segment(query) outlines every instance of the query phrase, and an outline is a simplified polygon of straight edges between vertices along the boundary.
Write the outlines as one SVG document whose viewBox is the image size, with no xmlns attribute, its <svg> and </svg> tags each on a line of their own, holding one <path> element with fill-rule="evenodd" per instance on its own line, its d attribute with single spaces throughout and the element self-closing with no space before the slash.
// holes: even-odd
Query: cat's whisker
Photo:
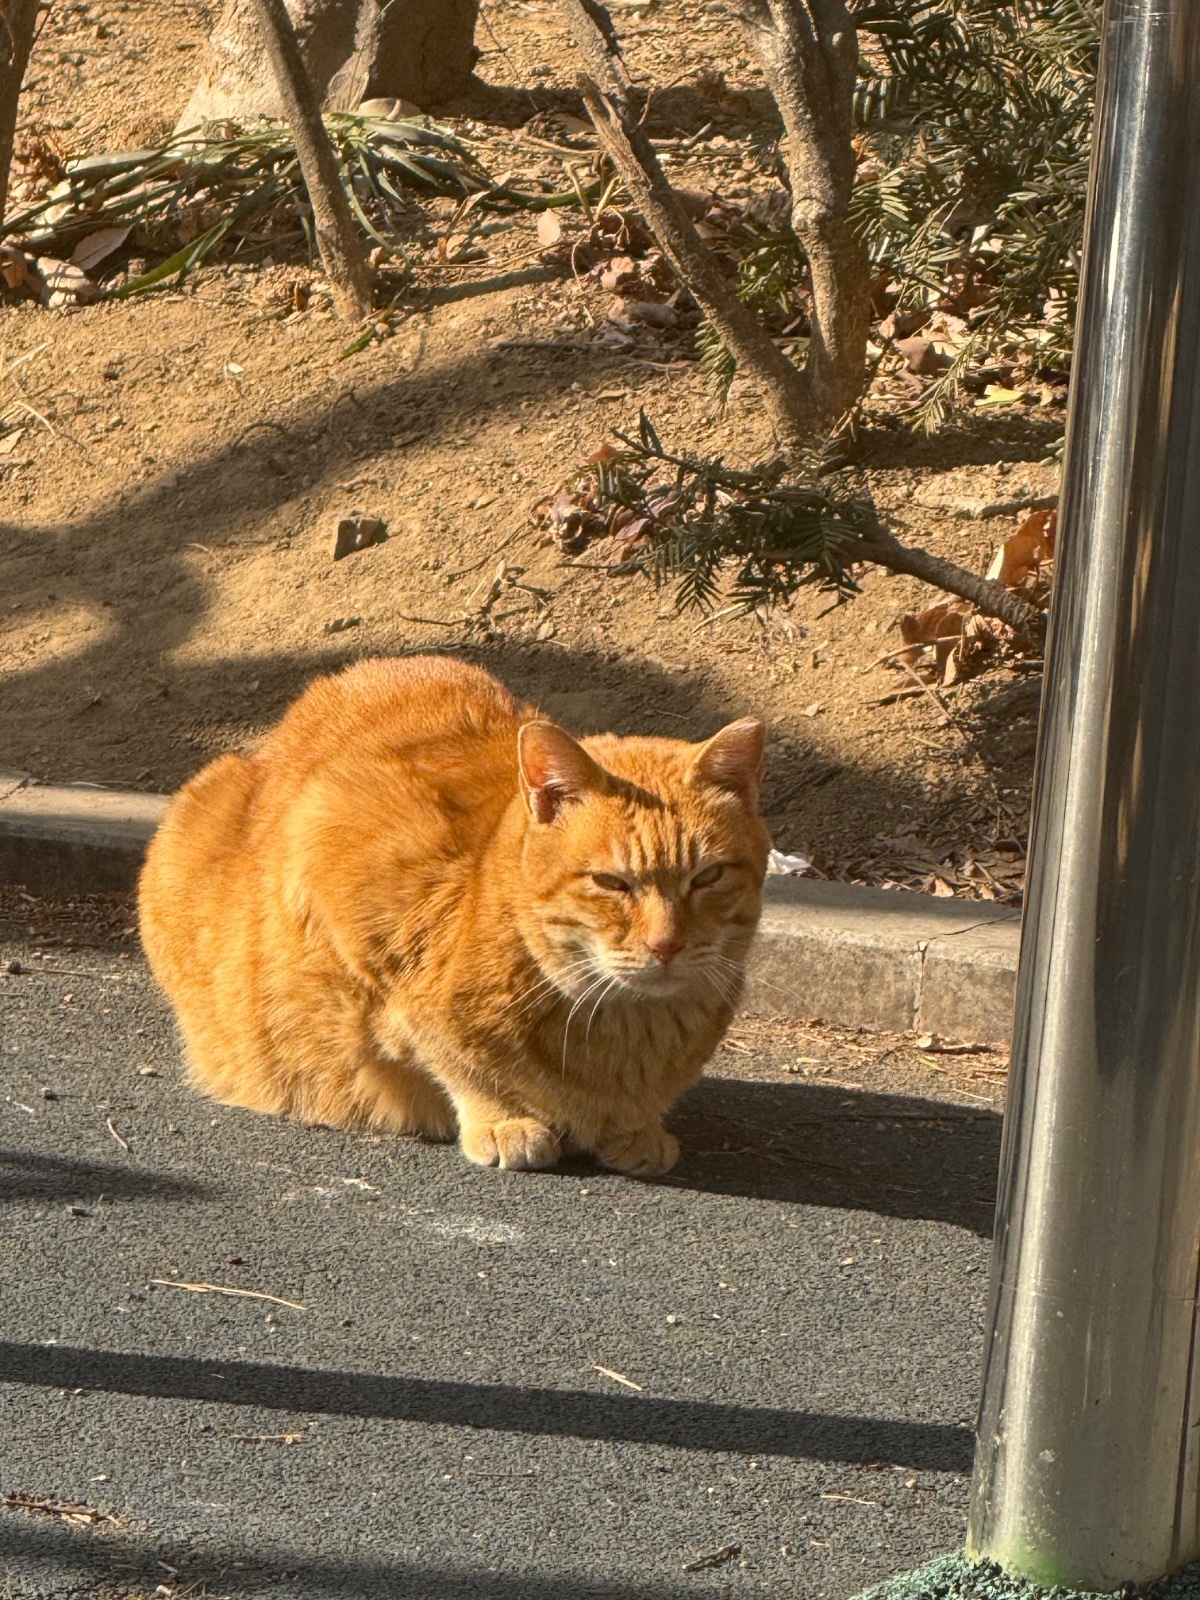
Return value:
<svg viewBox="0 0 1200 1600">
<path fill-rule="evenodd" d="M 594 1003 L 589 1017 L 585 1035 L 585 1050 L 588 1048 L 592 1026 L 599 1008 L 609 996 L 611 992 L 621 984 L 620 978 L 613 975 Z"/>
<path fill-rule="evenodd" d="M 564 1026 L 561 1074 L 565 1078 L 566 1072 L 566 1061 L 570 1026 L 575 1014 L 589 997 L 594 993 L 597 988 L 603 986 L 607 981 L 606 976 L 602 975 L 589 985 L 575 1001 L 569 1012 Z"/>
<path fill-rule="evenodd" d="M 596 963 L 589 957 L 582 957 L 553 974 L 545 975 L 529 989 L 518 994 L 497 1014 L 514 1021 L 519 1020 L 551 994 L 559 998 L 566 998 L 562 984 L 593 970 Z"/>
</svg>

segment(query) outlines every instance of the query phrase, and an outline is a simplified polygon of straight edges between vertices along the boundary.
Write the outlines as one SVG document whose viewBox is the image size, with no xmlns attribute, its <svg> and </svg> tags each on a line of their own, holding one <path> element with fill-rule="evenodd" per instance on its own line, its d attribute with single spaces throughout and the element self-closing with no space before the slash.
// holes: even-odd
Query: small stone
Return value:
<svg viewBox="0 0 1200 1600">
<path fill-rule="evenodd" d="M 339 520 L 336 531 L 333 559 L 338 560 L 348 555 L 382 542 L 387 538 L 386 523 L 380 519 L 365 517 L 346 517 Z"/>
</svg>

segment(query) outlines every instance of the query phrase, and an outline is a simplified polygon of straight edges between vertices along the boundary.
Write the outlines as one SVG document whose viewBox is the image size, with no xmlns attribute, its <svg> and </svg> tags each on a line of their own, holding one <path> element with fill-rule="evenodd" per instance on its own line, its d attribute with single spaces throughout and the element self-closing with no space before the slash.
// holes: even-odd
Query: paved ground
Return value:
<svg viewBox="0 0 1200 1600">
<path fill-rule="evenodd" d="M 877 1578 L 959 1544 L 964 1516 L 1000 1116 L 984 1097 L 896 1095 L 868 1041 L 747 1025 L 678 1117 L 687 1161 L 668 1181 L 647 1185 L 582 1169 L 542 1176 L 474 1171 L 450 1148 L 312 1130 L 211 1105 L 182 1086 L 172 1028 L 138 958 L 112 943 L 78 950 L 29 938 L 0 945 L 0 962 L 35 968 L 0 978 L 0 1490 L 0 1597 L 173 1596 L 457 1600 L 680 1600 L 686 1596 L 849 1596 Z M 15 1496 L 77 1504 L 113 1521 L 35 1514 Z M 196 1292 L 153 1280 L 223 1285 L 290 1302 Z"/>
</svg>

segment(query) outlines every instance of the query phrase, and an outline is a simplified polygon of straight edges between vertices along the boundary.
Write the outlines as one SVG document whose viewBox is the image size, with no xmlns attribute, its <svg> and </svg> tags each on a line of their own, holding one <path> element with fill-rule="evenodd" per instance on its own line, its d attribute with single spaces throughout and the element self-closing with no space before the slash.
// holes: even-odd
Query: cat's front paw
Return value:
<svg viewBox="0 0 1200 1600">
<path fill-rule="evenodd" d="M 460 1134 L 461 1148 L 469 1160 L 476 1164 L 511 1169 L 542 1169 L 554 1166 L 561 1155 L 561 1140 L 553 1131 L 534 1118 L 513 1118 L 491 1123 L 479 1123 L 463 1127 Z"/>
<path fill-rule="evenodd" d="M 632 1175 L 649 1177 L 663 1175 L 674 1167 L 680 1155 L 679 1141 L 660 1124 L 613 1134 L 600 1142 L 594 1152 L 598 1161 L 605 1167 Z"/>
</svg>

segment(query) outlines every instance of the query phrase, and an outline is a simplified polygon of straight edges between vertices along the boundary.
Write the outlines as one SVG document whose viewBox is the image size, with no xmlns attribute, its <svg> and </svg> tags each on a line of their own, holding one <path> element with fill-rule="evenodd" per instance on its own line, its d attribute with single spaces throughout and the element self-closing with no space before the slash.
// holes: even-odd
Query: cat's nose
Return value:
<svg viewBox="0 0 1200 1600">
<path fill-rule="evenodd" d="M 647 941 L 647 947 L 657 959 L 665 965 L 670 963 L 679 953 L 684 946 L 681 940 L 657 939 L 652 941 Z"/>
</svg>

